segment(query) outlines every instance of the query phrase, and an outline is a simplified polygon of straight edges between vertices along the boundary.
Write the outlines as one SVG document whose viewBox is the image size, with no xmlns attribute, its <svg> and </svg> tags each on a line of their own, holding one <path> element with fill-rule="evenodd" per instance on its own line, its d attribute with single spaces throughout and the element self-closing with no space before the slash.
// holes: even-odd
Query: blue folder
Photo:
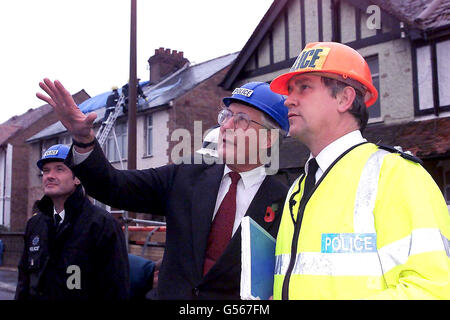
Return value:
<svg viewBox="0 0 450 320">
<path fill-rule="evenodd" d="M 240 291 L 241 299 L 248 300 L 267 299 L 273 295 L 273 284 L 275 261 L 275 239 L 265 230 L 252 219 L 246 215 L 241 222 L 241 232 L 242 244 L 241 259 L 242 263 L 241 272 L 241 287 Z"/>
</svg>

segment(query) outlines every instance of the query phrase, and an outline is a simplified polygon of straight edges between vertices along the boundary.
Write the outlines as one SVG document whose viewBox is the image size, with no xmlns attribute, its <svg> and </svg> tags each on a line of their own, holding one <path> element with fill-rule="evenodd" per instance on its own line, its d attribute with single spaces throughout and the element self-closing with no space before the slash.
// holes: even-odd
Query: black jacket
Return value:
<svg viewBox="0 0 450 320">
<path fill-rule="evenodd" d="M 41 199 L 38 205 L 40 212 L 31 217 L 26 226 L 24 251 L 19 266 L 19 276 L 15 298 L 21 300 L 69 300 L 106 299 L 127 299 L 129 295 L 129 265 L 123 232 L 118 223 L 108 212 L 92 204 L 84 194 L 83 188 L 79 186 L 76 190 L 65 202 L 65 218 L 57 229 L 54 225 L 52 200 L 46 196 Z"/>
<path fill-rule="evenodd" d="M 95 148 L 87 159 L 77 166 L 73 166 L 71 151 L 66 161 L 81 181 L 89 194 L 109 205 L 134 212 L 149 213 L 166 216 L 167 226 L 165 253 L 159 274 L 158 287 L 158 298 L 163 299 L 240 299 L 241 245 L 240 228 L 234 235 L 223 255 L 204 277 L 202 272 L 206 247 L 218 191 L 224 170 L 224 165 L 193 165 L 189 164 L 169 165 L 153 169 L 124 171 L 113 168 L 104 156 L 97 142 Z M 275 237 L 279 226 L 283 204 L 288 188 L 282 184 L 273 176 L 266 176 L 246 213 Z M 264 219 L 269 205 L 276 209 L 274 218 Z"/>
</svg>

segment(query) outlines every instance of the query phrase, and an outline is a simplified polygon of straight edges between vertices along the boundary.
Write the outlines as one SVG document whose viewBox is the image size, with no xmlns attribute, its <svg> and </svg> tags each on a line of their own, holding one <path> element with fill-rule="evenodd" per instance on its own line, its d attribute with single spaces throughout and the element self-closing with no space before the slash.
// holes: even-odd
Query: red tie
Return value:
<svg viewBox="0 0 450 320">
<path fill-rule="evenodd" d="M 223 200 L 213 220 L 208 240 L 204 264 L 203 274 L 205 275 L 220 257 L 230 241 L 234 224 L 236 211 L 236 196 L 237 184 L 240 179 L 239 173 L 234 172 L 230 172 L 229 175 L 232 181 L 228 191 Z"/>
</svg>

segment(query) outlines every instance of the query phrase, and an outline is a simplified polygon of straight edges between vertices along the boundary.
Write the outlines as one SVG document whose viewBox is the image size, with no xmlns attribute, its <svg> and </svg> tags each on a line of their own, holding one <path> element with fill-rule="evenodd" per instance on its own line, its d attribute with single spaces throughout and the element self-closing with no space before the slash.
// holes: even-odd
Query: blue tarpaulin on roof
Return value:
<svg viewBox="0 0 450 320">
<path fill-rule="evenodd" d="M 108 97 L 112 92 L 113 91 L 109 91 L 104 93 L 103 93 L 86 100 L 80 104 L 78 106 L 83 113 L 88 113 L 104 107 L 106 106 L 107 99 Z M 138 84 L 142 87 L 148 84 L 149 81 L 143 81 L 145 82 L 141 82 Z M 123 89 L 119 88 L 118 91 L 119 95 L 121 95 Z"/>
<path fill-rule="evenodd" d="M 113 91 L 109 91 L 104 93 L 103 93 L 86 100 L 79 105 L 80 110 L 84 113 L 88 113 L 104 107 L 106 106 L 107 98 Z M 150 89 L 142 88 L 150 82 L 148 81 L 140 82 L 139 84 L 143 90 L 149 102 L 155 99 L 164 93 L 172 89 L 181 83 L 181 78 L 176 83 L 155 89 L 154 90 Z M 121 88 L 117 89 L 120 96 L 122 92 L 122 89 Z M 139 103 L 145 103 L 144 99 L 139 99 Z"/>
<path fill-rule="evenodd" d="M 80 104 L 79 105 L 80 110 L 84 113 L 88 113 L 106 106 L 106 102 L 108 97 L 111 93 L 111 90 L 110 92 L 106 92 L 93 97 L 87 100 L 86 100 Z M 121 93 L 121 89 L 119 89 L 119 96 Z"/>
</svg>

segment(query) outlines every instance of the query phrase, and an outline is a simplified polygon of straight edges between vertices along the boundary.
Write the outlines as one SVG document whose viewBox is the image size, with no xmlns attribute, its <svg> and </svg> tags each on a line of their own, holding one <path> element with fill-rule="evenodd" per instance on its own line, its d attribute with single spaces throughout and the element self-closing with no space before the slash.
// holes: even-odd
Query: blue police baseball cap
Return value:
<svg viewBox="0 0 450 320">
<path fill-rule="evenodd" d="M 285 133 L 289 133 L 288 108 L 284 105 L 285 97 L 270 90 L 270 85 L 264 82 L 251 82 L 233 90 L 231 97 L 226 97 L 222 100 L 227 108 L 233 102 L 243 102 L 252 106 L 270 116 L 280 127 Z"/>
<path fill-rule="evenodd" d="M 38 166 L 40 170 L 42 170 L 45 163 L 52 162 L 64 162 L 68 154 L 70 149 L 68 146 L 62 144 L 58 144 L 52 146 L 46 150 L 41 159 L 37 161 L 37 166 Z"/>
</svg>

